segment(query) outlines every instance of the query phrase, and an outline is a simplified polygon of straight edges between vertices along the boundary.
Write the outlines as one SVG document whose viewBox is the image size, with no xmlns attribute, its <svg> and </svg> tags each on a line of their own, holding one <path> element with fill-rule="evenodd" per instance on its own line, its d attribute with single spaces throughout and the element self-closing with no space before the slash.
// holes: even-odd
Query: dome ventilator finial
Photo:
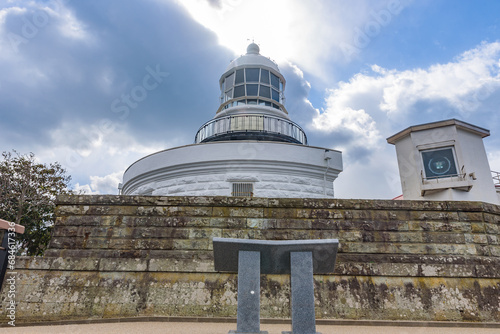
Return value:
<svg viewBox="0 0 500 334">
<path fill-rule="evenodd" d="M 247 54 L 259 54 L 260 50 L 259 46 L 255 43 L 253 37 L 251 40 L 252 42 L 248 45 L 247 50 Z M 248 41 L 251 39 L 247 39 Z"/>
</svg>

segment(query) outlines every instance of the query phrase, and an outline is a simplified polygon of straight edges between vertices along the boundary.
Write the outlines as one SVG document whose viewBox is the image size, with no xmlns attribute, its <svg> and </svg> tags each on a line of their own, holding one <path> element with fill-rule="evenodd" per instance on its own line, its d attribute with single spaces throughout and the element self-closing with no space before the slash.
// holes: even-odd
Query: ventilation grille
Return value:
<svg viewBox="0 0 500 334">
<path fill-rule="evenodd" d="M 239 197 L 253 197 L 253 183 L 233 183 L 232 186 L 232 196 Z"/>
</svg>

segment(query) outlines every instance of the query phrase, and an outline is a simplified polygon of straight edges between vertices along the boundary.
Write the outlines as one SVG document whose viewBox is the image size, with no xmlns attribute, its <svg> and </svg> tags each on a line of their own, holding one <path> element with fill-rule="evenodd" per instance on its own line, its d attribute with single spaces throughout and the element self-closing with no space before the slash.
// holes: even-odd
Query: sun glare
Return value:
<svg viewBox="0 0 500 334">
<path fill-rule="evenodd" d="M 180 2 L 188 11 L 195 20 L 216 34 L 220 44 L 232 50 L 236 56 L 245 53 L 246 47 L 252 40 L 260 46 L 263 53 L 279 63 L 286 60 L 286 56 L 291 54 L 290 45 L 293 40 L 292 36 L 288 36 L 290 29 L 288 29 L 291 23 L 291 15 L 286 15 L 287 7 L 284 0 L 270 2 L 262 0 L 245 1 L 241 0 L 221 0 L 219 6 L 213 6 L 204 0 L 184 0 Z"/>
</svg>

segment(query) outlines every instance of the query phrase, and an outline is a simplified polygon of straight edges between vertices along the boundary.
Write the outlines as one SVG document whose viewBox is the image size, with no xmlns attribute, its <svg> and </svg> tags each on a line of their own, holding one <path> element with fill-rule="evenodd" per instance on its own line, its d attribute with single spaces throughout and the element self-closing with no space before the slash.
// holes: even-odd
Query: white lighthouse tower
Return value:
<svg viewBox="0 0 500 334">
<path fill-rule="evenodd" d="M 333 182 L 342 170 L 342 161 L 341 152 L 331 149 L 308 146 L 306 133 L 297 124 L 290 120 L 284 104 L 284 91 L 286 82 L 276 63 L 261 55 L 257 44 L 251 43 L 247 49 L 247 53 L 232 61 L 222 75 L 219 81 L 221 92 L 220 105 L 214 118 L 201 126 L 195 136 L 195 143 L 158 152 L 136 161 L 125 171 L 121 193 L 127 195 L 214 196 L 300 197 L 334 197 Z"/>
</svg>

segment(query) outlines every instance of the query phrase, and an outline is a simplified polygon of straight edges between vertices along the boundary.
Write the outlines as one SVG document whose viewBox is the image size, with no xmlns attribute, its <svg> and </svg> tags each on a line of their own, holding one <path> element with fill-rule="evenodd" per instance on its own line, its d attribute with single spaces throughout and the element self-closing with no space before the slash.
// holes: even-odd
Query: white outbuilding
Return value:
<svg viewBox="0 0 500 334">
<path fill-rule="evenodd" d="M 125 195 L 216 196 L 295 197 L 305 197 L 320 198 L 334 196 L 333 182 L 342 170 L 342 153 L 328 148 L 308 146 L 307 137 L 302 128 L 291 120 L 285 107 L 284 93 L 286 81 L 275 62 L 261 55 L 257 44 L 251 43 L 247 49 L 247 53 L 232 61 L 222 75 L 219 81 L 221 91 L 220 105 L 214 118 L 202 125 L 195 135 L 194 144 L 169 149 L 152 154 L 133 163 L 124 173 L 121 193 Z"/>
<path fill-rule="evenodd" d="M 491 134 L 489 130 L 455 119 L 412 126 L 388 138 L 388 143 L 395 144 L 403 193 L 404 200 L 442 200 L 465 201 L 481 201 L 500 205 L 500 191 L 498 195 L 494 179 L 497 175 L 492 175 L 484 145 L 483 139 Z"/>
</svg>

